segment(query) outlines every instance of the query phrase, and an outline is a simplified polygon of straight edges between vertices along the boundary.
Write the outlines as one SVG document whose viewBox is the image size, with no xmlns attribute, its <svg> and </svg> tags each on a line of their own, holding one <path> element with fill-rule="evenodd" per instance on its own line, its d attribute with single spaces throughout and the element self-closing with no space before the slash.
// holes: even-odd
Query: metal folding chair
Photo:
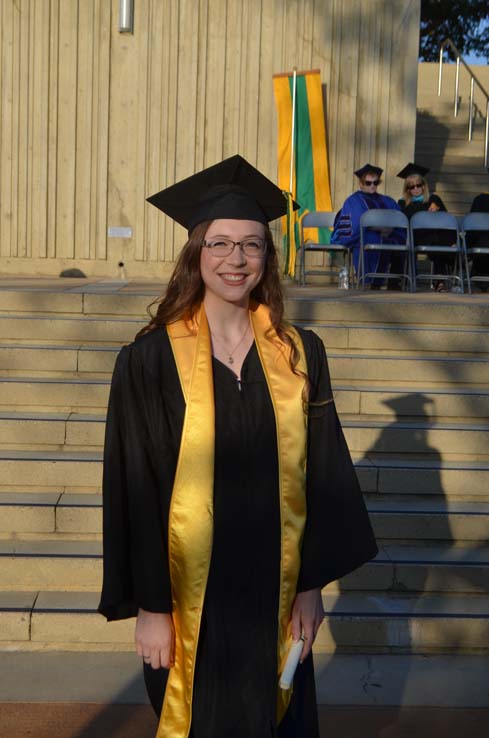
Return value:
<svg viewBox="0 0 489 738">
<path fill-rule="evenodd" d="M 461 235 L 464 249 L 467 260 L 471 257 L 478 255 L 487 255 L 489 260 L 489 213 L 477 212 L 472 212 L 464 216 L 461 228 Z M 485 232 L 482 245 L 473 246 L 469 246 L 467 242 L 467 236 L 476 232 Z M 471 270 L 466 270 L 469 292 L 471 292 L 472 282 L 476 281 L 483 282 L 489 282 L 489 275 L 471 276 Z"/>
<path fill-rule="evenodd" d="M 364 288 L 366 277 L 380 277 L 388 279 L 403 279 L 409 286 L 409 291 L 413 291 L 413 263 L 409 224 L 407 217 L 401 212 L 397 210 L 377 209 L 371 209 L 362 214 L 360 221 L 360 250 L 357 285 Z M 378 252 L 399 253 L 404 255 L 402 273 L 392 272 L 377 272 L 373 273 L 365 271 L 365 252 Z M 401 229 L 405 232 L 405 238 L 403 242 L 398 244 L 390 243 L 384 243 L 380 231 L 384 229 L 388 230 Z M 367 243 L 365 239 L 365 233 L 367 229 L 378 231 L 379 243 Z"/>
<path fill-rule="evenodd" d="M 338 244 L 306 242 L 304 238 L 304 230 L 307 228 L 333 228 L 336 213 L 325 211 L 314 211 L 306 214 L 302 219 L 301 224 L 300 257 L 300 284 L 305 286 L 305 279 L 307 275 L 337 275 L 337 271 L 324 269 L 320 270 L 316 269 L 305 270 L 305 252 L 333 252 L 342 253 L 344 257 L 344 262 L 351 276 L 351 257 L 350 250 L 345 246 Z"/>
<path fill-rule="evenodd" d="M 468 270 L 467 258 L 460 234 L 459 224 L 456 217 L 449 213 L 441 211 L 434 212 L 423 211 L 414 214 L 410 220 L 411 240 L 413 245 L 414 263 L 414 278 L 416 286 L 418 280 L 437 281 L 449 282 L 453 280 L 458 282 L 463 293 L 464 286 L 463 269 Z M 433 256 L 437 254 L 454 256 L 454 262 L 452 274 L 439 274 L 432 271 L 428 274 L 419 274 L 417 270 L 417 256 L 422 254 Z M 429 244 L 416 245 L 416 232 L 421 231 L 432 231 L 438 233 L 445 231 L 451 231 L 455 233 L 453 245 L 445 245 Z"/>
</svg>

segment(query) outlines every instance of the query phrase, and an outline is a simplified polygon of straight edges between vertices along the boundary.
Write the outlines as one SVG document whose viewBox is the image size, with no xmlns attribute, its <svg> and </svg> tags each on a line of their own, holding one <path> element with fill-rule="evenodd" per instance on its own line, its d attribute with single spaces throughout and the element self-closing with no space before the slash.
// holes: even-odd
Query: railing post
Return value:
<svg viewBox="0 0 489 738">
<path fill-rule="evenodd" d="M 489 167 L 489 98 L 486 102 L 486 110 L 485 133 L 485 146 L 484 161 L 484 165 L 486 169 Z"/>
<path fill-rule="evenodd" d="M 456 63 L 455 91 L 454 112 L 454 117 L 457 117 L 458 113 L 459 101 L 459 84 L 460 62 L 460 55 L 457 54 Z"/>
<path fill-rule="evenodd" d="M 473 111 L 474 89 L 474 79 L 471 75 L 470 88 L 469 114 L 469 118 L 468 141 L 472 141 L 473 124 Z"/>
<path fill-rule="evenodd" d="M 441 96 L 442 86 L 442 76 L 443 56 L 444 46 L 442 45 L 440 49 L 439 66 L 439 70 L 438 91 L 438 96 Z"/>
</svg>

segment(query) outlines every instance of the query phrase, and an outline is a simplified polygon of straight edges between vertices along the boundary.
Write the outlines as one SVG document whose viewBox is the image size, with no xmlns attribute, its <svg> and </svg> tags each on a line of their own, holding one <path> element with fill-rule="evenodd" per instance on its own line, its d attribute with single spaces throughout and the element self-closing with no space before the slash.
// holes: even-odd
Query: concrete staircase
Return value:
<svg viewBox="0 0 489 738">
<path fill-rule="evenodd" d="M 380 545 L 380 555 L 365 567 L 325 590 L 324 602 L 328 617 L 317 641 L 316 652 L 444 654 L 463 653 L 487 654 L 489 639 L 489 329 L 489 300 L 484 296 L 378 293 L 348 294 L 311 288 L 288 290 L 287 312 L 292 320 L 314 328 L 327 346 L 337 405 Z M 81 287 L 63 282 L 0 291 L 0 650 L 37 651 L 132 651 L 134 621 L 107 624 L 96 612 L 101 578 L 101 474 L 105 411 L 113 365 L 120 344 L 129 341 L 145 322 L 145 308 L 157 291 L 154 286 L 93 283 Z"/>
<path fill-rule="evenodd" d="M 470 81 L 468 74 L 461 66 L 459 94 L 460 104 L 458 116 L 453 117 L 455 64 L 445 64 L 443 70 L 442 96 L 438 97 L 438 63 L 421 63 L 418 67 L 418 89 L 415 161 L 430 168 L 429 181 L 431 189 L 439 194 L 450 212 L 461 215 L 469 211 L 472 200 L 477 194 L 489 190 L 489 175 L 484 166 L 484 135 L 486 102 L 476 87 L 475 94 L 475 116 L 472 142 L 468 142 L 468 120 Z M 489 66 L 473 65 L 472 70 L 484 87 L 489 91 Z"/>
</svg>

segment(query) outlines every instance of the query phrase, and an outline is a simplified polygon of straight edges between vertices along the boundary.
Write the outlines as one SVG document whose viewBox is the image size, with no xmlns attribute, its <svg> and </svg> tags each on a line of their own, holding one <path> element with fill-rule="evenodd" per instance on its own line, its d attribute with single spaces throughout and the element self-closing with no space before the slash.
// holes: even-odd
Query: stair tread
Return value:
<svg viewBox="0 0 489 738">
<path fill-rule="evenodd" d="M 451 517 L 455 515 L 469 516 L 484 516 L 489 515 L 489 502 L 455 501 L 441 499 L 443 500 L 431 500 L 425 501 L 411 500 L 407 501 L 387 500 L 367 500 L 367 507 L 370 513 L 384 514 L 391 514 L 414 515 L 425 514 L 447 516 Z"/>
<path fill-rule="evenodd" d="M 360 617 L 397 617 L 422 618 L 426 617 L 445 618 L 489 618 L 489 595 L 475 593 L 451 594 L 448 598 L 445 594 L 423 593 L 385 593 L 353 592 L 349 591 L 336 594 L 323 594 L 323 605 L 327 615 L 335 617 L 353 616 Z M 32 610 L 35 612 L 74 612 L 91 614 L 96 612 L 100 596 L 98 592 L 47 591 L 35 592 L 0 592 L 0 610 Z"/>
<path fill-rule="evenodd" d="M 39 557 L 95 557 L 100 558 L 102 554 L 102 544 L 100 541 L 52 540 L 28 541 L 22 540 L 0 540 L 0 556 Z"/>
<path fill-rule="evenodd" d="M 336 616 L 349 615 L 353 616 L 430 617 L 489 618 L 489 596 L 473 593 L 460 595 L 452 594 L 448 597 L 444 594 L 422 593 L 413 594 L 401 593 L 395 593 L 341 592 L 340 595 L 329 594 L 323 595 L 323 606 L 328 614 Z"/>
<path fill-rule="evenodd" d="M 404 544 L 384 543 L 380 548 L 379 553 L 375 559 L 367 565 L 402 563 L 438 565 L 460 565 L 469 566 L 485 564 L 489 565 L 489 546 L 472 547 L 443 544 L 424 545 L 417 543 Z M 102 554 L 102 542 L 94 540 L 17 540 L 0 540 L 0 557 L 35 557 L 72 558 L 81 557 L 100 558 Z"/>
<path fill-rule="evenodd" d="M 363 414 L 354 415 L 348 414 L 342 414 L 342 426 L 350 428 L 382 429 L 391 428 L 397 430 L 443 430 L 447 431 L 482 432 L 489 432 L 489 423 L 440 420 L 427 415 L 411 420 L 397 420 L 393 421 L 392 416 L 375 416 L 375 421 L 371 416 Z M 65 412 L 59 413 L 35 411 L 2 410 L 0 414 L 0 420 L 50 422 L 105 423 L 106 419 L 106 413 L 93 413 Z"/>
<path fill-rule="evenodd" d="M 0 449 L 0 460 L 16 460 L 45 461 L 61 461 L 65 462 L 72 461 L 91 462 L 95 461 L 97 462 L 102 461 L 103 456 L 102 452 L 94 451 L 47 451 L 34 449 L 32 450 L 10 450 Z"/>
</svg>

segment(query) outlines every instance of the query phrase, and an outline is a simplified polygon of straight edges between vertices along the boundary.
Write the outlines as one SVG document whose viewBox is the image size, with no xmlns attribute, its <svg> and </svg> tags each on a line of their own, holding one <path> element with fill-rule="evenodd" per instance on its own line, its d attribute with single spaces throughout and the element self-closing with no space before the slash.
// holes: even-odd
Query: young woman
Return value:
<svg viewBox="0 0 489 738">
<path fill-rule="evenodd" d="M 411 162 L 396 175 L 404 180 L 403 187 L 402 196 L 398 203 L 404 213 L 410 218 L 417 212 L 424 211 L 442 211 L 446 212 L 446 208 L 441 198 L 434 193 L 430 194 L 429 188 L 426 176 L 430 170 Z"/>
<path fill-rule="evenodd" d="M 426 179 L 429 169 L 420 165 L 410 162 L 396 175 L 404 180 L 402 197 L 398 202 L 401 209 L 409 219 L 417 212 L 426 211 L 434 212 L 441 211 L 446 212 L 447 210 L 441 198 L 434 193 L 430 194 L 428 183 Z M 443 246 L 452 244 L 454 239 L 453 231 L 442 231 L 436 232 L 421 229 L 416 232 L 416 245 L 430 244 Z M 445 255 L 433 255 L 432 258 L 434 274 L 444 275 L 449 273 L 450 269 L 453 265 L 453 259 Z M 447 280 L 436 280 L 433 286 L 436 291 L 441 292 L 447 291 Z"/>
<path fill-rule="evenodd" d="M 122 349 L 114 373 L 108 413 L 104 473 L 104 585 L 99 609 L 109 620 L 136 616 L 136 649 L 143 658 L 147 690 L 159 719 L 158 738 L 279 738 L 318 737 L 311 648 L 323 616 L 321 588 L 376 555 L 376 547 L 361 494 L 335 410 L 323 346 L 314 332 L 295 329 L 284 321 L 276 252 L 267 222 L 287 211 L 281 191 L 238 155 L 159 193 L 149 200 L 189 229 L 189 236 L 154 318 L 131 345 Z M 303 636 L 304 644 L 293 690 L 279 688 L 279 678 L 291 644 Z"/>
</svg>

